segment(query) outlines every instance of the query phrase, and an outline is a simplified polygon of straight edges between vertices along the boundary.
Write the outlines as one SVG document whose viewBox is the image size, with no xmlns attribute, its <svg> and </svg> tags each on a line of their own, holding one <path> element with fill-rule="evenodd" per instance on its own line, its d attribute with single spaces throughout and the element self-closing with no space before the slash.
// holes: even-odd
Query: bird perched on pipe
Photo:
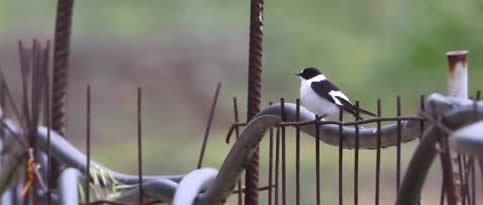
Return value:
<svg viewBox="0 0 483 205">
<path fill-rule="evenodd" d="M 362 118 L 356 115 L 356 106 L 353 105 L 345 94 L 333 84 L 316 68 L 312 67 L 309 67 L 304 69 L 299 73 L 294 74 L 300 77 L 301 81 L 300 92 L 300 98 L 302 105 L 312 112 L 316 114 L 321 118 L 330 115 L 338 115 L 340 108 L 349 113 L 355 116 L 357 120 Z M 374 116 L 376 115 L 364 109 L 359 108 L 359 113 Z"/>
</svg>

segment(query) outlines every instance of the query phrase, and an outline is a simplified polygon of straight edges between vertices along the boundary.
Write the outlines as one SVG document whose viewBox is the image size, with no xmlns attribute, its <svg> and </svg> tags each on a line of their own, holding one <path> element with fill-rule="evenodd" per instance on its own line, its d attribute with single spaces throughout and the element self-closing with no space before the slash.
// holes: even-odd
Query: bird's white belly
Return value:
<svg viewBox="0 0 483 205">
<path fill-rule="evenodd" d="M 307 86 L 301 86 L 300 91 L 301 97 L 300 95 L 301 104 L 306 108 L 312 112 L 318 115 L 335 115 L 339 113 L 339 107 L 331 102 L 321 97 L 316 93 L 313 91 L 311 87 Z"/>
</svg>

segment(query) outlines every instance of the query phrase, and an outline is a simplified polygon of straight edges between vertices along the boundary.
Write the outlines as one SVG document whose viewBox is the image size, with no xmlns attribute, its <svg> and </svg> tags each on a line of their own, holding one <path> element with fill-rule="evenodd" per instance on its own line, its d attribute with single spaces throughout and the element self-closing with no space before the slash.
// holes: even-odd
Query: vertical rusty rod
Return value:
<svg viewBox="0 0 483 205">
<path fill-rule="evenodd" d="M 274 175 L 275 180 L 275 184 L 274 203 L 277 205 L 278 205 L 279 197 L 279 167 L 280 161 L 279 163 L 280 149 L 280 129 L 281 128 L 277 127 L 276 132 L 276 138 L 275 163 L 275 177 Z M 246 202 L 245 204 L 247 204 Z"/>
<path fill-rule="evenodd" d="M 60 133 L 63 137 L 65 133 L 65 105 L 68 87 L 69 65 L 71 31 L 72 17 L 74 1 L 72 0 L 58 0 L 57 13 L 54 38 L 54 44 L 53 87 L 52 94 L 53 100 L 52 104 L 53 120 L 53 129 Z"/>
<path fill-rule="evenodd" d="M 86 177 L 86 185 L 85 189 L 86 195 L 86 203 L 89 203 L 90 199 L 89 187 L 90 179 L 90 166 L 91 144 L 90 140 L 91 136 L 90 137 L 91 126 L 90 122 L 91 116 L 91 91 L 89 83 L 87 86 L 86 101 L 86 115 L 87 113 L 86 120 L 86 144 L 87 152 L 86 150 L 87 156 L 87 162 Z"/>
<path fill-rule="evenodd" d="M 396 167 L 396 192 L 397 198 L 399 195 L 400 181 L 401 161 L 401 134 L 402 130 L 401 126 L 401 120 L 398 119 L 397 122 L 397 140 Z M 401 102 L 400 96 L 397 96 L 397 117 L 400 117 L 401 115 Z"/>
<path fill-rule="evenodd" d="M 239 191 L 237 195 L 238 197 L 238 205 L 242 205 L 243 203 L 243 197 L 242 184 L 242 180 L 241 177 L 237 185 Z M 237 99 L 235 96 L 233 99 L 233 103 L 234 117 L 235 123 L 238 123 L 239 121 L 238 106 Z M 239 136 L 239 128 L 237 125 L 235 128 L 235 133 L 237 140 Z"/>
<path fill-rule="evenodd" d="M 465 50 L 459 51 L 450 51 L 446 53 L 448 60 L 448 95 L 450 96 L 467 99 L 468 97 L 468 64 L 467 57 L 469 52 Z M 458 204 L 461 204 L 461 200 L 460 202 L 462 192 L 461 187 L 462 179 L 458 176 L 460 176 L 459 170 L 457 165 L 458 163 L 458 154 L 454 153 L 450 153 L 452 168 L 452 182 L 455 186 L 456 199 Z"/>
<path fill-rule="evenodd" d="M 377 142 L 376 161 L 376 178 L 375 197 L 375 205 L 379 205 L 380 185 L 380 174 L 381 154 L 381 121 L 377 121 Z M 377 100 L 377 117 L 381 117 L 382 113 L 381 112 L 381 100 L 379 97 Z"/>
<path fill-rule="evenodd" d="M 296 205 L 299 205 L 300 203 L 300 127 L 298 126 L 296 126 L 296 170 Z M 296 99 L 296 121 L 300 121 L 300 99 Z"/>
<path fill-rule="evenodd" d="M 359 126 L 357 123 L 355 126 L 355 143 L 354 162 L 354 205 L 358 205 L 358 185 L 359 157 Z M 359 119 L 360 114 L 359 107 L 359 101 L 355 101 L 356 113 L 356 121 L 360 120 Z"/>
<path fill-rule="evenodd" d="M 316 204 L 319 205 L 320 205 L 321 201 L 320 196 L 320 134 L 319 129 L 320 125 L 319 125 L 318 121 L 315 121 L 315 130 L 316 134 L 315 141 L 315 146 L 316 154 L 315 152 L 316 158 Z M 319 118 L 316 114 L 315 119 L 319 119 Z"/>
<path fill-rule="evenodd" d="M 249 54 L 248 77 L 248 94 L 247 98 L 248 102 L 247 115 L 247 121 L 248 121 L 259 112 L 261 93 L 261 78 L 262 66 L 263 44 L 263 16 L 264 0 L 251 0 L 250 8 L 250 22 L 249 45 Z M 259 167 L 259 150 L 258 147 L 246 167 L 246 185 L 245 204 L 256 205 L 258 204 L 258 189 Z"/>
<path fill-rule="evenodd" d="M 202 146 L 200 153 L 199 160 L 198 159 L 197 169 L 200 169 L 202 166 L 203 159 L 207 143 L 210 131 L 217 102 L 217 101 L 221 87 L 221 82 L 218 82 L 210 111 L 208 120 L 204 135 L 203 139 Z"/>
<path fill-rule="evenodd" d="M 142 120 L 142 105 L 142 89 L 138 86 L 137 93 L 137 123 L 138 153 L 138 167 L 139 187 L 139 204 L 142 205 L 143 203 L 143 180 L 142 159 Z"/>
<path fill-rule="evenodd" d="M 472 195 L 471 193 L 472 198 L 471 199 L 472 205 L 476 205 L 476 176 L 475 167 L 474 158 L 472 157 L 470 157 L 471 175 L 471 189 Z"/>
<path fill-rule="evenodd" d="M 55 26 L 54 41 L 53 62 L 52 95 L 52 107 L 51 111 L 52 123 L 52 128 L 60 134 L 60 135 L 65 137 L 65 106 L 68 87 L 69 65 L 70 44 L 71 36 L 72 14 L 73 12 L 74 0 L 58 0 L 56 21 Z M 52 176 L 57 176 L 59 172 L 58 162 L 54 159 L 50 157 Z M 55 177 L 50 177 L 51 182 L 50 184 L 52 189 L 56 187 L 57 181 Z"/>
<path fill-rule="evenodd" d="M 273 171 L 273 128 L 270 128 L 269 133 L 269 162 L 268 167 L 269 165 L 268 172 L 269 170 L 268 177 L 268 185 L 269 183 L 268 192 L 268 205 L 272 205 L 272 200 L 273 174 L 272 175 Z M 270 102 L 269 104 L 271 105 L 272 103 Z"/>
<path fill-rule="evenodd" d="M 46 85 L 45 94 L 46 95 L 45 100 L 45 107 L 46 105 L 45 112 L 46 117 L 47 135 L 47 168 L 46 166 L 47 174 L 47 205 L 51 205 L 52 203 L 51 188 L 50 190 L 51 186 L 49 183 L 51 182 L 51 178 L 53 178 L 52 166 L 51 149 L 51 109 L 50 88 L 50 80 L 48 72 L 47 72 L 45 76 L 45 81 Z"/>
<path fill-rule="evenodd" d="M 342 205 L 343 203 L 343 145 L 344 141 L 343 128 L 342 124 L 339 124 L 339 156 L 338 173 L 338 177 L 339 191 L 338 189 L 339 195 L 339 205 Z M 339 112 L 339 121 L 342 122 L 343 122 L 343 109 L 344 108 L 340 107 Z"/>
<path fill-rule="evenodd" d="M 285 126 L 281 126 L 281 134 L 282 154 L 282 200 L 282 205 L 286 205 L 286 194 L 287 196 L 286 189 L 286 151 Z M 285 103 L 284 98 L 282 98 L 280 99 L 281 107 L 281 115 L 282 121 L 285 121 L 286 120 L 285 113 Z"/>
</svg>

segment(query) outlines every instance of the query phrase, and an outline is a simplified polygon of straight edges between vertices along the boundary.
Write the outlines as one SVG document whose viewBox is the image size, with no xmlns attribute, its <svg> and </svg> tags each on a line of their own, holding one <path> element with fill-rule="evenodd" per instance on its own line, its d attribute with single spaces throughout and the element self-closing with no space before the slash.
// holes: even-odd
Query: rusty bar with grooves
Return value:
<svg viewBox="0 0 483 205">
<path fill-rule="evenodd" d="M 55 25 L 54 38 L 53 65 L 52 88 L 51 94 L 52 98 L 51 106 L 52 128 L 60 134 L 60 135 L 65 137 L 65 114 L 66 110 L 65 106 L 68 87 L 69 73 L 69 63 L 70 45 L 71 33 L 72 17 L 74 1 L 72 0 L 58 0 L 56 19 Z M 52 170 L 52 176 L 56 176 L 60 174 L 59 167 L 59 162 L 50 157 Z M 53 177 L 51 179 L 50 188 L 54 189 L 57 185 L 57 179 Z"/>
<path fill-rule="evenodd" d="M 400 174 L 401 170 L 401 138 L 402 138 L 401 134 L 402 130 L 401 125 L 401 121 L 399 118 L 397 121 L 397 144 L 396 163 L 396 196 L 399 196 L 400 182 L 401 178 Z M 401 100 L 400 96 L 397 96 L 397 117 L 400 117 L 401 115 Z"/>
<path fill-rule="evenodd" d="M 268 205 L 272 205 L 272 199 L 273 173 L 273 128 L 270 128 L 269 133 L 269 162 L 268 167 L 269 165 L 268 172 L 269 170 L 268 177 L 268 186 L 269 184 L 268 191 Z M 269 105 L 273 104 L 270 101 Z"/>
<path fill-rule="evenodd" d="M 197 169 L 200 169 L 202 166 L 202 164 L 207 143 L 211 127 L 215 110 L 217 102 L 217 101 L 221 87 L 221 82 L 218 82 L 216 88 L 212 104 L 210 111 L 208 120 L 205 131 L 204 135 L 201 149 L 197 166 Z"/>
<path fill-rule="evenodd" d="M 259 112 L 261 99 L 261 78 L 262 66 L 263 44 L 263 16 L 264 0 L 251 0 L 250 8 L 250 21 L 249 44 L 249 49 L 248 82 L 248 87 L 247 106 L 248 104 L 247 113 L 247 122 Z M 258 192 L 259 170 L 259 148 L 257 148 L 251 158 L 246 167 L 246 182 L 245 204 L 254 205 L 258 205 Z"/>
<path fill-rule="evenodd" d="M 142 89 L 138 86 L 137 93 L 137 130 L 138 158 L 138 170 L 139 190 L 139 204 L 142 205 L 143 203 L 143 179 L 142 158 L 142 120 L 142 115 L 141 117 L 142 111 Z"/>
<path fill-rule="evenodd" d="M 53 76 L 52 96 L 53 98 L 52 106 L 53 129 L 57 131 L 61 136 L 65 136 L 65 106 L 68 87 L 69 69 L 70 42 L 71 36 L 72 17 L 74 1 L 72 0 L 58 0 L 58 3 L 54 37 Z"/>
<path fill-rule="evenodd" d="M 274 199 L 274 203 L 277 205 L 278 205 L 279 195 L 279 189 L 278 191 L 279 185 L 279 164 L 280 146 L 280 129 L 281 128 L 277 127 L 276 132 L 276 139 L 275 158 L 275 174 L 275 182 L 274 189 L 275 187 Z M 245 204 L 247 204 L 246 202 Z"/>
<path fill-rule="evenodd" d="M 281 162 L 282 160 L 282 205 L 286 205 L 286 194 L 287 196 L 286 189 L 286 147 L 285 130 L 285 126 L 281 126 L 281 133 L 282 157 Z M 281 107 L 281 113 L 282 113 L 281 117 L 282 121 L 285 121 L 286 117 L 285 114 L 285 103 L 284 98 L 282 98 L 280 99 Z"/>
<path fill-rule="evenodd" d="M 358 205 L 358 186 L 359 158 L 359 125 L 356 124 L 355 127 L 355 142 L 354 161 L 354 205 Z M 356 115 L 356 119 L 354 120 L 358 121 L 359 119 L 360 114 L 359 105 L 359 101 L 355 101 Z"/>
<path fill-rule="evenodd" d="M 343 203 L 343 143 L 344 139 L 343 130 L 343 126 L 341 125 L 339 125 L 339 147 L 338 145 L 339 151 L 338 149 L 339 153 L 338 175 L 338 185 L 339 191 L 338 189 L 339 201 L 339 205 L 342 205 Z M 343 109 L 341 106 L 339 109 L 339 121 L 343 122 Z"/>
<path fill-rule="evenodd" d="M 320 196 L 320 131 L 319 129 L 320 125 L 319 123 L 315 123 L 315 130 L 316 134 L 315 139 L 315 146 L 316 154 L 315 152 L 316 158 L 316 171 L 315 169 L 316 175 L 316 204 L 319 205 L 320 205 L 321 201 Z M 315 119 L 319 119 L 319 118 L 316 114 Z"/>
<path fill-rule="evenodd" d="M 380 175 L 381 155 L 381 121 L 378 121 L 377 124 L 377 141 L 376 160 L 376 167 L 375 192 L 375 205 L 379 205 L 380 187 Z M 381 100 L 379 97 L 377 100 L 377 117 L 381 117 L 382 114 L 381 109 Z"/>
<path fill-rule="evenodd" d="M 233 97 L 233 101 L 234 119 L 235 123 L 238 123 L 239 121 L 238 107 L 237 98 L 235 97 Z M 237 201 L 238 205 L 242 205 L 243 203 L 243 193 L 244 192 L 240 191 L 237 194 L 238 198 Z M 243 190 L 242 189 L 242 180 L 240 176 L 240 179 L 237 185 L 238 190 Z M 235 130 L 235 135 L 238 140 L 239 134 L 239 127 L 236 127 Z"/>
<path fill-rule="evenodd" d="M 296 171 L 296 205 L 299 205 L 300 203 L 300 127 L 298 126 L 296 126 Z M 297 98 L 296 101 L 296 120 L 297 122 L 300 121 L 300 99 Z"/>
<path fill-rule="evenodd" d="M 91 136 L 90 137 L 91 127 L 91 91 L 89 83 L 87 86 L 86 101 L 86 115 L 87 113 L 86 120 L 86 146 L 87 150 L 86 151 L 87 158 L 86 165 L 87 163 L 86 174 L 86 185 L 85 189 L 86 195 L 86 203 L 89 203 L 90 199 L 89 187 L 90 179 L 90 168 L 91 148 L 91 144 L 90 140 Z"/>
</svg>

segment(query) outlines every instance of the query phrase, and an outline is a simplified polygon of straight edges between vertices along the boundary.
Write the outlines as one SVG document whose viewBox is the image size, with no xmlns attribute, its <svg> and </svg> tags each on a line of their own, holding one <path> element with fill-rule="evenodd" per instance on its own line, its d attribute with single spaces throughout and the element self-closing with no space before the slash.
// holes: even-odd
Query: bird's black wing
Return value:
<svg viewBox="0 0 483 205">
<path fill-rule="evenodd" d="M 334 85 L 329 81 L 325 80 L 321 81 L 313 82 L 311 84 L 312 89 L 320 96 L 325 99 L 326 99 L 335 104 L 342 107 L 344 110 L 350 113 L 355 116 L 356 116 L 356 112 L 355 107 L 341 91 Z M 376 115 L 364 109 L 360 108 L 359 107 L 359 112 L 363 114 L 366 114 L 372 116 L 376 116 Z M 361 119 L 363 118 L 358 117 Z"/>
<path fill-rule="evenodd" d="M 333 97 L 333 96 L 329 94 L 329 92 L 334 91 L 339 91 L 339 89 L 334 85 L 330 82 L 326 80 L 322 80 L 322 81 L 311 82 L 311 87 L 314 91 L 316 93 L 321 97 L 335 104 L 337 104 Z M 339 106 L 343 106 L 339 104 L 338 104 Z"/>
</svg>

